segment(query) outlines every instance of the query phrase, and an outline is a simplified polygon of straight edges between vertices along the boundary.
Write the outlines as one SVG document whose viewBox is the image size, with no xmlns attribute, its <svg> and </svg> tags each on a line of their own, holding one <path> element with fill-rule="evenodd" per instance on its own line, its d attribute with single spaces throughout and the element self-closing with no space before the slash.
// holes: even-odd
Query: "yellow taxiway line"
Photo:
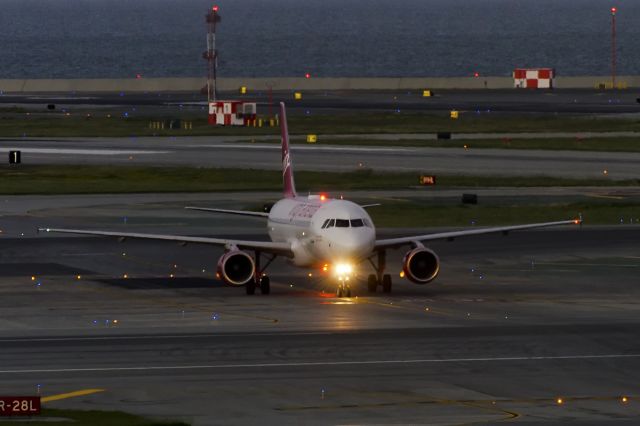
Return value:
<svg viewBox="0 0 640 426">
<path fill-rule="evenodd" d="M 61 394 L 53 395 L 41 398 L 41 402 L 46 403 L 44 402 L 49 402 L 66 399 L 71 398 L 88 395 L 96 393 L 104 392 L 106 389 L 87 389 Z"/>
</svg>

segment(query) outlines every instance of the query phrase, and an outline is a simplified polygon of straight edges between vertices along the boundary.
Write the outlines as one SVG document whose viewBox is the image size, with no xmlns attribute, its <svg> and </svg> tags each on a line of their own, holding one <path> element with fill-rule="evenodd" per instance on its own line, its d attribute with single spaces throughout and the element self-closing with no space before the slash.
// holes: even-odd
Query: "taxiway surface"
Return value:
<svg viewBox="0 0 640 426">
<path fill-rule="evenodd" d="M 422 97 L 422 90 L 398 90 L 378 91 L 374 90 L 304 91 L 302 100 L 293 100 L 293 93 L 289 91 L 275 91 L 271 94 L 266 90 L 253 91 L 246 95 L 241 95 L 236 92 L 220 93 L 220 99 L 248 99 L 265 105 L 270 102 L 276 104 L 281 101 L 288 102 L 291 114 L 304 114 L 308 111 L 338 113 L 357 110 L 418 111 L 442 111 L 455 110 L 489 112 L 582 113 L 615 114 L 640 112 L 637 89 L 611 91 L 588 89 L 534 90 L 486 90 L 435 90 L 432 97 Z M 140 106 L 148 108 L 162 108 L 200 103 L 206 106 L 206 96 L 196 93 L 106 93 L 16 94 L 6 93 L 0 96 L 0 104 L 18 105 L 29 108 L 43 108 L 50 103 L 62 108 L 70 106 Z"/>
<path fill-rule="evenodd" d="M 224 424 L 491 424 L 513 418 L 521 424 L 567 424 L 584 425 L 635 424 L 640 413 L 640 286 L 640 228 L 636 225 L 555 229 L 479 237 L 431 244 L 442 260 L 442 275 L 433 285 L 415 286 L 399 278 L 401 252 L 393 252 L 388 267 L 395 277 L 394 293 L 369 295 L 362 280 L 356 286 L 356 298 L 335 299 L 331 282 L 318 271 L 297 270 L 278 260 L 269 271 L 274 282 L 271 296 L 245 296 L 243 289 L 225 287 L 215 279 L 215 265 L 221 249 L 191 245 L 182 248 L 176 244 L 34 234 L 35 227 L 51 225 L 128 229 L 137 231 L 264 238 L 263 222 L 184 211 L 184 202 L 215 201 L 225 207 L 244 206 L 231 195 L 164 195 L 135 196 L 3 197 L 0 226 L 0 393 L 52 395 L 86 389 L 102 389 L 97 393 L 50 403 L 56 407 L 122 410 L 147 415 L 180 419 L 199 425 Z M 381 230 L 387 234 L 413 230 Z"/>
</svg>

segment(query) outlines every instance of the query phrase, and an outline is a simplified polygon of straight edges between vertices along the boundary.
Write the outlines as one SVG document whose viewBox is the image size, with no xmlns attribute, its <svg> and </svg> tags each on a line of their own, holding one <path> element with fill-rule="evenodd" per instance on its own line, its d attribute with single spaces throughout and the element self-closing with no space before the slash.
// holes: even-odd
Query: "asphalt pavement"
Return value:
<svg viewBox="0 0 640 426">
<path fill-rule="evenodd" d="M 442 257 L 442 275 L 430 285 L 416 286 L 399 277 L 401 250 L 390 252 L 389 271 L 394 277 L 394 293 L 368 295 L 364 279 L 369 267 L 361 264 L 353 298 L 335 299 L 333 282 L 320 271 L 297 269 L 278 258 L 268 271 L 273 281 L 272 295 L 246 296 L 243 289 L 226 287 L 215 278 L 215 265 L 222 249 L 167 243 L 35 234 L 35 227 L 45 224 L 172 233 L 265 238 L 264 222 L 184 211 L 182 203 L 208 200 L 230 208 L 244 205 L 231 194 L 121 196 L 3 197 L 0 215 L 0 394 L 37 394 L 62 398 L 46 403 L 47 407 L 116 410 L 186 421 L 197 425 L 226 424 L 494 424 L 512 419 L 522 424 L 632 425 L 640 415 L 640 355 L 639 312 L 640 228 L 636 225 L 551 229 L 435 242 L 430 246 Z M 380 230 L 382 236 L 419 230 Z"/>
</svg>

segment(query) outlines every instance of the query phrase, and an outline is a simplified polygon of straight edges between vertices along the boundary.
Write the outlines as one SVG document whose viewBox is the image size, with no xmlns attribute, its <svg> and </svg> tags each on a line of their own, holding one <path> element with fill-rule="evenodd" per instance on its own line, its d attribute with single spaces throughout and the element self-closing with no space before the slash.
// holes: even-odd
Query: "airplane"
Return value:
<svg viewBox="0 0 640 426">
<path fill-rule="evenodd" d="M 334 275 L 337 285 L 336 297 L 351 297 L 351 285 L 357 264 L 369 261 L 374 268 L 374 273 L 368 275 L 367 288 L 370 293 L 375 293 L 380 286 L 385 293 L 391 292 L 392 284 L 391 275 L 386 273 L 386 250 L 409 247 L 401 263 L 404 276 L 413 283 L 422 285 L 434 281 L 440 270 L 440 260 L 436 253 L 423 244 L 428 241 L 439 240 L 493 233 L 507 234 L 512 231 L 583 223 L 578 219 L 510 226 L 478 228 L 384 239 L 377 239 L 375 225 L 365 209 L 374 205 L 359 205 L 349 200 L 329 198 L 323 194 L 302 196 L 296 193 L 285 105 L 282 101 L 280 105 L 281 150 L 283 185 L 283 197 L 272 206 L 269 212 L 261 212 L 201 207 L 185 207 L 186 209 L 221 214 L 238 215 L 266 219 L 268 235 L 271 241 L 253 241 L 204 237 L 54 228 L 38 228 L 43 232 L 116 237 L 122 241 L 128 238 L 223 246 L 225 251 L 217 263 L 217 276 L 228 285 L 240 287 L 244 286 L 248 295 L 253 295 L 258 287 L 262 294 L 270 294 L 271 285 L 266 270 L 276 257 L 285 257 L 293 264 L 300 267 L 318 267 Z M 263 254 L 269 257 L 263 266 L 262 261 Z"/>
</svg>

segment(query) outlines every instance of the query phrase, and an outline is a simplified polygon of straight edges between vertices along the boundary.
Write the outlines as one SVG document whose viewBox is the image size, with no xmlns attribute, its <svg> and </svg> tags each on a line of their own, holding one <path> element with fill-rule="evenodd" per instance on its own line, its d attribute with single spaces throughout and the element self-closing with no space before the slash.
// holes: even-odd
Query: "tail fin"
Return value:
<svg viewBox="0 0 640 426">
<path fill-rule="evenodd" d="M 280 102 L 280 120 L 282 144 L 282 162 L 283 184 L 283 194 L 285 198 L 292 198 L 296 197 L 296 193 L 293 172 L 292 163 L 290 155 L 289 138 L 285 106 L 284 102 Z"/>
</svg>

